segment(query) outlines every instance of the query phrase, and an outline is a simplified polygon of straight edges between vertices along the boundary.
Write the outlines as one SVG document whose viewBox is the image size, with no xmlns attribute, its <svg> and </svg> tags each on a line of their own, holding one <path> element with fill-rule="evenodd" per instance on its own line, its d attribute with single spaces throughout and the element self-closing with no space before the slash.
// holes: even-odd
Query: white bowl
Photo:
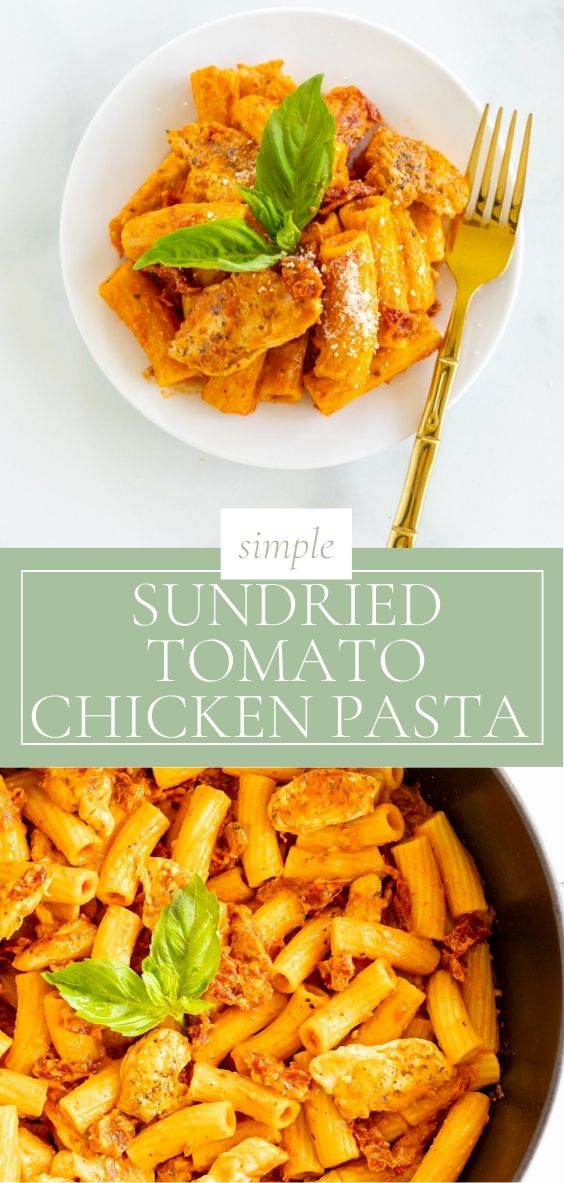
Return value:
<svg viewBox="0 0 564 1183">
<path fill-rule="evenodd" d="M 445 67 L 415 45 L 389 31 L 360 20 L 321 11 L 275 10 L 244 13 L 192 29 L 159 49 L 129 73 L 104 102 L 84 134 L 68 175 L 61 215 L 61 255 L 66 289 L 75 320 L 88 348 L 110 382 L 139 411 L 164 430 L 200 450 L 238 462 L 272 468 L 316 468 L 353 460 L 390 447 L 416 430 L 432 370 L 433 358 L 417 365 L 388 385 L 364 396 L 330 418 L 323 417 L 306 396 L 299 405 L 262 405 L 249 417 L 222 415 L 193 395 L 162 396 L 159 389 L 141 376 L 147 360 L 132 336 L 98 296 L 98 284 L 116 266 L 117 256 L 108 239 L 107 222 L 166 153 L 165 129 L 185 124 L 195 115 L 187 78 L 192 70 L 211 63 L 223 66 L 283 57 L 289 72 L 299 81 L 323 71 L 327 88 L 353 82 L 369 95 L 393 129 L 428 141 L 464 169 L 482 106 Z M 474 382 L 501 336 L 513 304 L 519 278 L 522 249 L 521 233 L 507 274 L 478 293 L 469 313 L 462 358 L 453 395 L 457 399 Z M 437 289 L 442 308 L 436 323 L 444 328 L 455 285 L 444 266 Z"/>
</svg>

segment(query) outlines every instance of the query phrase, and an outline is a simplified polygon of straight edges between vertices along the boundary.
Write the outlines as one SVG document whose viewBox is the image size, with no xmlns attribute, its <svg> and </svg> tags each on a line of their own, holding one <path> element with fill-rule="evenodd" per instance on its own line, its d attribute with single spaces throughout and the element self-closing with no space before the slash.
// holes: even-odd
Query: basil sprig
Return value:
<svg viewBox="0 0 564 1183">
<path fill-rule="evenodd" d="M 241 219 L 233 218 L 220 219 L 180 229 L 158 239 L 133 266 L 138 269 L 157 264 L 179 267 L 215 268 L 227 271 L 259 271 L 271 266 L 298 245 L 303 228 L 315 217 L 330 182 L 334 155 L 335 121 L 321 94 L 322 75 L 318 74 L 306 81 L 273 110 L 265 127 L 256 164 L 256 185 L 254 189 L 239 187 L 239 191 L 255 218 L 264 228 L 270 241 L 266 241 Z"/>
<path fill-rule="evenodd" d="M 276 214 L 276 222 L 271 229 L 263 223 L 277 244 L 284 250 L 292 250 L 298 243 L 301 232 L 317 212 L 331 179 L 334 153 L 335 121 L 321 94 L 323 75 L 318 74 L 306 81 L 273 110 L 265 127 L 256 166 L 256 189 L 242 192 L 255 214 L 249 196 L 271 205 Z"/>
<path fill-rule="evenodd" d="M 153 933 L 149 954 L 143 961 L 141 976 L 120 960 L 88 958 L 52 973 L 43 972 L 44 979 L 56 987 L 66 1002 L 86 1021 L 105 1026 L 125 1036 L 137 1036 L 149 1031 L 169 1015 L 182 1022 L 185 1014 L 199 1014 L 209 1009 L 211 1004 L 203 1000 L 202 996 L 217 972 L 220 957 L 219 920 L 219 903 L 214 893 L 208 891 L 199 876 L 193 875 L 188 885 L 177 893 L 169 905 L 161 911 Z"/>
<path fill-rule="evenodd" d="M 179 229 L 156 240 L 152 246 L 134 265 L 136 269 L 158 263 L 180 268 L 185 267 L 214 268 L 235 272 L 265 269 L 281 258 L 281 252 L 271 243 L 266 241 L 241 218 L 230 217 Z"/>
</svg>

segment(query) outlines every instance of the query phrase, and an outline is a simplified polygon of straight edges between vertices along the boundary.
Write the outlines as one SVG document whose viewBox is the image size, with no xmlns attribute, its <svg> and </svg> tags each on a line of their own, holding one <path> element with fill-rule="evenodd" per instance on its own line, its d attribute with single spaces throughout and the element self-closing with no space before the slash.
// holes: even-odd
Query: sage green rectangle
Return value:
<svg viewBox="0 0 564 1183">
<path fill-rule="evenodd" d="M 2 551 L 1 765 L 403 765 L 437 766 L 504 765 L 559 765 L 562 761 L 562 552 L 558 550 L 355 550 L 352 581 L 221 583 L 217 550 Z"/>
</svg>

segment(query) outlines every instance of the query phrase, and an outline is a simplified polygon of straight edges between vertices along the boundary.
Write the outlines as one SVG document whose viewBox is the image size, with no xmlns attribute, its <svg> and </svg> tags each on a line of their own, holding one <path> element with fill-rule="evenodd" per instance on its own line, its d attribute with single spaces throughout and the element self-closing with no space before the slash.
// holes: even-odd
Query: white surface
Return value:
<svg viewBox="0 0 564 1183">
<path fill-rule="evenodd" d="M 538 832 L 557 881 L 564 886 L 564 771 L 560 769 L 542 769 L 530 768 L 506 770 Z M 562 1124 L 564 1116 L 564 1076 L 561 1076 L 549 1119 L 534 1157 L 524 1177 L 525 1183 L 544 1183 L 561 1177 L 562 1163 Z"/>
<path fill-rule="evenodd" d="M 3 138 L 3 307 L 0 313 L 2 344 L 2 437 L 0 545 L 212 545 L 218 543 L 220 505 L 352 506 L 356 545 L 383 545 L 407 465 L 408 442 L 374 458 L 312 473 L 265 472 L 203 457 L 151 426 L 118 396 L 90 358 L 74 326 L 63 292 L 56 239 L 62 189 L 72 156 L 90 117 L 114 85 L 144 56 L 193 24 L 250 6 L 238 0 L 209 0 L 204 7 L 177 0 L 100 0 L 90 6 L 68 0 L 20 0 L 6 11 L 1 73 Z M 467 13 L 446 0 L 399 0 L 391 7 L 380 0 L 311 0 L 311 7 L 339 8 L 392 26 L 444 60 L 479 98 L 535 110 L 536 120 L 528 190 L 527 247 L 523 281 L 514 313 L 499 349 L 470 394 L 452 409 L 429 493 L 420 538 L 421 545 L 562 545 L 563 464 L 562 335 L 558 306 L 562 305 L 564 268 L 559 264 L 563 159 L 554 135 L 562 120 L 560 84 L 564 35 L 560 0 L 477 0 Z M 374 92 L 378 92 L 378 62 L 374 62 Z"/>
<path fill-rule="evenodd" d="M 287 10 L 252 13 L 238 14 L 191 31 L 175 39 L 139 64 L 108 97 L 87 129 L 71 167 L 63 201 L 61 248 L 65 285 L 73 313 L 86 344 L 106 376 L 136 409 L 173 436 L 218 457 L 264 468 L 311 469 L 363 458 L 392 446 L 416 431 L 434 363 L 433 357 L 329 418 L 320 415 L 306 396 L 299 405 L 262 405 L 249 417 L 222 415 L 199 398 L 178 395 L 164 399 L 157 387 L 147 387 L 145 355 L 127 330 L 99 298 L 98 285 L 116 267 L 116 253 L 108 238 L 107 222 L 139 184 L 160 162 L 166 150 L 165 128 L 181 126 L 196 116 L 185 75 L 209 62 L 212 42 L 214 64 L 228 66 L 247 57 L 252 44 L 254 60 L 268 60 L 275 53 L 284 59 L 289 73 L 299 82 L 322 68 L 326 88 L 353 83 L 378 103 L 391 127 L 427 141 L 464 169 L 482 107 L 443 66 L 394 34 L 365 23 L 325 13 L 300 11 L 292 20 Z M 465 345 L 452 398 L 458 397 L 474 382 L 498 342 L 513 307 L 523 256 L 523 239 L 520 234 L 508 272 L 496 282 L 488 285 L 474 298 L 467 318 Z M 441 308 L 435 324 L 444 331 L 452 304 L 454 282 L 443 266 L 436 292 Z M 377 85 L 374 78 L 374 61 L 379 63 Z"/>
</svg>

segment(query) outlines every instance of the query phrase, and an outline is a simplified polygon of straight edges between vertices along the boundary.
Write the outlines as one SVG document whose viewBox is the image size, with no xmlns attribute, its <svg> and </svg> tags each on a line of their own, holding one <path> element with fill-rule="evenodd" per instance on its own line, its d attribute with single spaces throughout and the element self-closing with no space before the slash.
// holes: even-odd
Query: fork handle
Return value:
<svg viewBox="0 0 564 1183">
<path fill-rule="evenodd" d="M 455 300 L 441 349 L 437 358 L 424 410 L 411 452 L 408 468 L 402 492 L 387 544 L 388 548 L 409 548 L 414 546 L 420 519 L 423 502 L 440 441 L 445 414 L 460 355 L 465 317 L 471 297 L 459 293 Z"/>
</svg>

